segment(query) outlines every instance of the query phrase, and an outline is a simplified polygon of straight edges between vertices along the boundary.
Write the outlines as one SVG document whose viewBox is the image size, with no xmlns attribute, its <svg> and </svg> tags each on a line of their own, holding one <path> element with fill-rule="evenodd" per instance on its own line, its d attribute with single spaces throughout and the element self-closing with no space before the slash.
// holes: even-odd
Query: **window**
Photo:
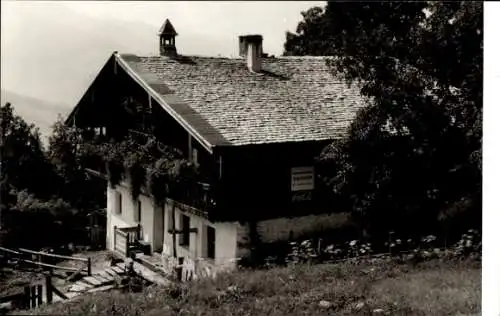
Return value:
<svg viewBox="0 0 500 316">
<path fill-rule="evenodd" d="M 189 247 L 190 239 L 190 220 L 189 216 L 185 215 L 181 215 L 181 226 L 180 230 L 182 231 L 180 235 L 179 243 L 182 247 L 183 246 Z"/>
<path fill-rule="evenodd" d="M 142 214 L 142 207 L 141 202 L 139 199 L 136 203 L 135 220 L 135 221 L 139 223 L 141 222 Z"/>
<path fill-rule="evenodd" d="M 119 215 L 123 214 L 122 213 L 122 196 L 120 192 L 116 192 L 115 197 L 115 213 Z"/>
<path fill-rule="evenodd" d="M 215 259 L 215 230 L 213 227 L 209 226 L 207 226 L 206 229 L 206 234 L 207 250 L 206 257 L 211 259 Z"/>
</svg>

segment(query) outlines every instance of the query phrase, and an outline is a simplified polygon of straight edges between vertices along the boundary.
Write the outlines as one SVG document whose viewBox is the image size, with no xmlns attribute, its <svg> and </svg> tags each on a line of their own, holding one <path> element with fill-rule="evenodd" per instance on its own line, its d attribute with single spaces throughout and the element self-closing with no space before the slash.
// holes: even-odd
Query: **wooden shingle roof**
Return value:
<svg viewBox="0 0 500 316">
<path fill-rule="evenodd" d="M 283 57 L 262 59 L 262 73 L 253 73 L 248 70 L 244 59 L 204 57 L 180 57 L 176 59 L 165 57 L 141 57 L 133 55 L 115 54 L 116 58 L 159 95 L 169 109 L 191 127 L 212 146 L 239 145 L 309 141 L 332 139 L 344 136 L 358 109 L 365 106 L 366 102 L 356 87 L 348 87 L 345 82 L 332 76 L 323 57 Z"/>
</svg>

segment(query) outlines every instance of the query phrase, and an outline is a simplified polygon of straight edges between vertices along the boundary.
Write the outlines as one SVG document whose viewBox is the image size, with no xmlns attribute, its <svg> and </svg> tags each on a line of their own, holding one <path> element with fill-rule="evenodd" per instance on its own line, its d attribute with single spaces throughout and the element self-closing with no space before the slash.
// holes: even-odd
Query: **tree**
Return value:
<svg viewBox="0 0 500 316">
<path fill-rule="evenodd" d="M 284 55 L 332 55 L 328 62 L 333 75 L 343 77 L 348 83 L 359 85 L 361 93 L 367 99 L 367 106 L 359 112 L 349 131 L 347 138 L 328 147 L 322 156 L 329 182 L 336 193 L 347 197 L 354 212 L 366 226 L 375 226 L 381 231 L 398 228 L 403 231 L 431 229 L 439 216 L 444 219 L 448 210 L 465 199 L 471 203 L 462 203 L 477 223 L 480 218 L 482 115 L 482 2 L 329 2 L 325 8 L 313 8 L 302 14 L 304 18 L 299 24 L 295 33 L 287 33 Z"/>
<path fill-rule="evenodd" d="M 53 184 L 57 180 L 50 164 L 45 157 L 44 151 L 40 141 L 40 137 L 38 129 L 33 125 L 29 125 L 19 116 L 15 114 L 13 108 L 9 102 L 0 107 L 0 157 L 1 165 L 0 176 L 1 206 L 3 210 L 16 201 L 14 196 L 9 192 L 13 189 L 21 190 L 25 189 L 34 194 L 39 198 L 48 198 L 55 193 L 52 186 L 47 183 Z"/>
<path fill-rule="evenodd" d="M 87 159 L 92 158 L 91 147 L 86 147 L 81 138 L 82 131 L 76 128 L 66 126 L 60 116 L 52 128 L 52 133 L 49 139 L 48 158 L 54 167 L 62 182 L 59 189 L 60 196 L 73 207 L 80 210 L 92 210 L 105 207 L 105 199 L 106 183 L 101 179 L 89 175 L 85 170 Z M 99 153 L 93 153 L 95 157 Z"/>
<path fill-rule="evenodd" d="M 1 223 L 7 234 L 2 242 L 12 243 L 18 245 L 24 242 L 20 236 L 26 236 L 26 230 L 41 229 L 47 229 L 51 219 L 56 215 L 60 216 L 66 213 L 68 206 L 63 200 L 53 197 L 58 194 L 60 180 L 51 164 L 46 157 L 46 154 L 41 144 L 38 129 L 33 125 L 28 124 L 19 116 L 14 114 L 14 110 L 9 102 L 0 107 L 0 192 Z M 46 230 L 36 242 L 43 242 L 51 230 Z M 28 246 L 25 242 L 23 246 Z"/>
</svg>

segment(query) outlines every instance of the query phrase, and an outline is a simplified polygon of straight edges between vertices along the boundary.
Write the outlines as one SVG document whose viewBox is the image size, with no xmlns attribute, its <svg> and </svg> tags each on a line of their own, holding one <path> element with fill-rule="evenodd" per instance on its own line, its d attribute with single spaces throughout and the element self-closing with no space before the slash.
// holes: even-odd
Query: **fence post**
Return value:
<svg viewBox="0 0 500 316">
<path fill-rule="evenodd" d="M 125 257 L 128 257 L 129 255 L 129 233 L 126 234 L 125 245 Z"/>
<path fill-rule="evenodd" d="M 24 296 L 22 306 L 23 304 L 23 308 L 28 309 L 30 308 L 30 286 L 25 286 L 24 289 Z"/>
<path fill-rule="evenodd" d="M 91 268 L 91 259 L 89 256 L 87 259 L 87 268 L 88 276 L 91 276 L 92 275 Z"/>
<path fill-rule="evenodd" d="M 113 233 L 114 232 L 113 236 L 114 240 L 113 238 L 114 241 L 113 244 L 113 250 L 116 250 L 116 233 L 117 227 L 115 224 L 114 229 Z"/>
<path fill-rule="evenodd" d="M 43 288 L 42 284 L 38 284 L 37 287 L 37 305 L 40 306 L 43 304 Z"/>
<path fill-rule="evenodd" d="M 31 294 L 30 298 L 31 300 L 31 306 L 32 308 L 36 307 L 36 286 L 30 286 Z"/>
<path fill-rule="evenodd" d="M 51 304 L 53 300 L 52 286 L 51 281 L 51 275 L 49 274 L 50 275 L 46 275 L 45 279 L 46 289 L 46 298 L 47 304 Z"/>
</svg>

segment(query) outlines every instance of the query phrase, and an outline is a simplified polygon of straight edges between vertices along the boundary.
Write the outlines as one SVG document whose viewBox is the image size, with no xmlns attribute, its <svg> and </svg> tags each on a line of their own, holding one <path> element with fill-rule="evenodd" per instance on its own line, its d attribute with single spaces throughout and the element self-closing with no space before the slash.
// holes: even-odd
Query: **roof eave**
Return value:
<svg viewBox="0 0 500 316">
<path fill-rule="evenodd" d="M 106 61 L 92 81 L 91 83 L 85 91 L 78 101 L 76 105 L 68 115 L 65 121 L 63 122 L 67 125 L 71 124 L 71 120 L 76 114 L 76 113 L 81 105 L 81 103 L 84 98 L 91 90 L 98 77 L 99 77 L 106 66 L 111 59 L 114 58 L 114 52 Z"/>
<path fill-rule="evenodd" d="M 185 129 L 206 149 L 213 155 L 214 144 L 211 143 L 197 131 L 187 122 L 169 106 L 167 102 L 145 81 L 128 65 L 126 61 L 122 59 L 120 55 L 116 51 L 114 54 L 115 60 L 120 67 L 146 91 L 152 98 L 156 100 L 161 107 Z"/>
</svg>

